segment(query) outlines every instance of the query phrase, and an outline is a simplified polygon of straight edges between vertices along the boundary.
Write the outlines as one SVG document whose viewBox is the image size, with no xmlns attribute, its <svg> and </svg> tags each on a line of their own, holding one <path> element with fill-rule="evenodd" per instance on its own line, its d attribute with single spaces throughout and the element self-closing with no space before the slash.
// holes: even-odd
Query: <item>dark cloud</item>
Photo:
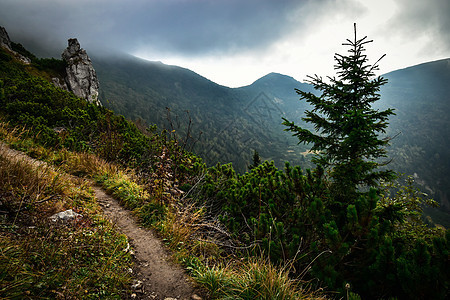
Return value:
<svg viewBox="0 0 450 300">
<path fill-rule="evenodd" d="M 64 47 L 68 37 L 77 37 L 84 47 L 99 47 L 130 51 L 149 47 L 159 51 L 193 56 L 208 53 L 231 53 L 264 48 L 290 33 L 292 29 L 302 25 L 302 19 L 292 17 L 292 12 L 298 12 L 303 6 L 312 1 L 284 0 L 275 1 L 269 0 L 156 0 L 150 1 L 138 0 L 134 1 L 104 0 L 97 1 L 77 0 L 42 0 L 38 1 L 20 0 L 2 0 L 0 7 L 0 25 L 5 26 L 13 39 L 36 48 L 38 44 L 51 45 L 47 48 L 53 53 L 58 48 Z"/>
<path fill-rule="evenodd" d="M 388 55 L 390 70 L 432 60 L 448 57 L 450 52 L 450 0 L 381 0 L 377 1 L 355 0 L 105 0 L 0 0 L 0 25 L 6 28 L 12 40 L 20 43 L 39 56 L 50 56 L 59 57 L 69 38 L 76 37 L 88 53 L 99 55 L 100 51 L 125 52 L 188 67 L 215 80 L 223 80 L 221 84 L 241 85 L 239 81 L 248 82 L 267 72 L 275 71 L 291 75 L 301 79 L 308 73 L 332 73 L 332 54 L 341 51 L 341 43 L 352 34 L 352 24 L 356 22 L 360 31 L 376 41 L 374 45 Z"/>
<path fill-rule="evenodd" d="M 397 32 L 406 39 L 415 39 L 426 36 L 430 37 L 434 41 L 428 45 L 423 45 L 423 51 L 432 52 L 442 52 L 442 54 L 447 55 L 450 53 L 450 0 L 430 0 L 424 1 L 396 0 L 397 8 L 397 13 L 388 25 L 391 32 Z"/>
<path fill-rule="evenodd" d="M 246 49 L 263 47 L 279 37 L 285 34 L 291 25 L 286 20 L 286 15 L 300 2 L 290 1 L 212 1 L 168 1 L 146 4 L 141 7 L 145 14 L 134 12 L 127 21 L 136 32 L 126 33 L 133 35 L 133 40 L 138 40 L 141 44 L 157 47 L 162 47 L 168 51 L 194 55 L 206 52 L 239 51 Z"/>
</svg>

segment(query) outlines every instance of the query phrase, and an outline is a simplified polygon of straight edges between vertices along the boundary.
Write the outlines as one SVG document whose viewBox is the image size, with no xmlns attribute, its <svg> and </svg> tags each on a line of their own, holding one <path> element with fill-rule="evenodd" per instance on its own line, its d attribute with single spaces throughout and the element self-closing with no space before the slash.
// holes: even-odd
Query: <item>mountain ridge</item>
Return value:
<svg viewBox="0 0 450 300">
<path fill-rule="evenodd" d="M 297 145 L 297 140 L 284 131 L 281 125 L 281 117 L 300 122 L 305 110 L 309 106 L 303 101 L 299 101 L 294 89 L 314 91 L 310 85 L 298 81 L 290 76 L 273 72 L 266 74 L 249 85 L 237 88 L 222 86 L 186 68 L 143 59 L 129 55 L 110 58 L 100 58 L 94 52 L 92 59 L 101 83 L 100 97 L 107 107 L 133 120 L 143 120 L 148 124 L 156 124 L 175 133 L 180 140 L 187 141 L 189 149 L 199 154 L 210 165 L 231 162 L 239 172 L 245 172 L 251 161 L 253 152 L 257 151 L 263 160 L 273 160 L 279 168 L 287 161 L 309 168 L 308 145 Z M 390 154 L 402 173 L 417 175 L 417 180 L 441 202 L 446 209 L 450 210 L 449 192 L 450 181 L 446 175 L 449 167 L 446 147 L 448 143 L 448 110 L 445 105 L 449 93 L 447 85 L 449 58 L 408 67 L 383 74 L 389 81 L 382 91 L 381 105 L 395 108 L 398 115 L 391 119 L 390 136 L 395 136 Z M 426 70 L 427 77 L 421 77 Z M 427 162 L 433 163 L 431 169 Z M 436 108 L 430 105 L 430 100 Z"/>
<path fill-rule="evenodd" d="M 227 154 L 234 159 L 245 159 L 244 154 L 250 150 L 261 149 L 263 158 L 292 150 L 279 122 L 280 117 L 292 113 L 302 116 L 295 94 L 283 91 L 292 86 L 292 81 L 262 90 L 254 86 L 241 90 L 221 89 L 206 81 L 194 82 L 199 77 L 187 72 L 175 72 L 178 77 L 166 80 L 157 72 L 140 72 L 142 78 L 133 77 L 139 66 L 116 66 L 115 74 L 102 69 L 110 88 L 125 87 L 125 98 L 116 100 L 130 106 L 131 94 L 140 95 L 146 101 L 131 103 L 133 111 L 139 113 L 146 105 L 159 110 L 162 103 L 176 108 L 168 110 L 168 119 L 174 129 L 159 135 L 154 126 L 147 136 L 133 123 L 103 106 L 97 106 L 55 86 L 45 77 L 38 77 L 30 73 L 45 73 L 36 62 L 27 67 L 0 50 L 1 81 L 0 105 L 5 116 L 14 123 L 3 125 L 11 141 L 22 134 L 9 126 L 28 126 L 26 139 L 15 145 L 26 149 L 35 156 L 50 159 L 57 167 L 95 180 L 104 185 L 145 224 L 160 230 L 169 246 L 190 256 L 176 255 L 198 282 L 207 286 L 216 285 L 217 281 L 238 282 L 223 293 L 228 297 L 273 297 L 288 288 L 294 290 L 287 298 L 302 298 L 288 279 L 270 266 L 292 261 L 292 267 L 285 273 L 295 278 L 306 276 L 305 282 L 313 281 L 345 296 L 350 290 L 342 288 L 352 282 L 352 291 L 364 297 L 387 297 L 412 298 L 416 295 L 427 295 L 436 299 L 445 299 L 448 293 L 447 269 L 449 232 L 429 221 L 429 228 L 421 218 L 423 204 L 433 202 L 420 199 L 420 193 L 410 185 L 405 185 L 393 196 L 382 190 L 345 197 L 338 193 L 322 168 L 307 170 L 306 161 L 277 168 L 273 162 L 253 160 L 251 171 L 239 175 L 230 164 L 207 167 L 196 155 L 184 150 L 183 139 L 176 139 L 178 118 L 170 118 L 186 106 L 193 109 L 188 117 L 207 130 L 205 139 L 198 141 L 208 158 L 228 161 Z M 13 199 L 18 210 L 11 206 L 10 220 L 13 228 L 22 204 L 38 204 L 53 198 L 52 192 L 35 185 L 37 194 L 46 193 L 42 201 L 37 197 L 27 197 L 26 184 L 18 182 L 6 188 L 23 187 Z M 404 110 L 398 117 L 413 131 L 431 138 L 424 141 L 433 153 L 443 151 L 436 161 L 441 163 L 446 151 L 429 142 L 444 143 L 432 135 L 434 128 L 425 122 L 426 128 L 414 127 L 416 119 L 402 119 L 409 114 Z M 17 289 L 18 293 L 28 290 L 28 286 L 53 293 L 66 288 L 67 277 L 63 276 L 56 286 L 52 277 L 47 281 L 24 280 L 26 285 Z M 103 296 L 110 289 L 102 283 L 105 274 L 101 264 L 110 265 L 115 259 L 99 253 L 99 263 L 93 270 L 102 272 L 91 286 Z M 419 121 L 438 120 L 433 117 L 440 113 L 427 102 L 415 101 L 425 105 L 420 111 L 429 113 Z M 422 154 L 420 142 L 413 149 L 405 142 L 405 149 L 400 148 L 398 154 L 405 159 L 411 158 L 409 150 Z M 88 255 L 68 255 L 61 250 L 61 257 L 90 258 L 92 251 L 88 248 Z M 423 178 L 419 160 L 412 160 L 414 170 Z M 224 275 L 222 265 L 233 266 L 231 276 Z M 262 294 L 260 286 L 273 286 L 274 279 L 277 290 L 269 289 Z M 5 267 L 10 265 L 14 252 L 3 259 Z M 33 260 L 14 264 L 20 266 L 34 266 Z M 239 267 L 246 258 L 250 261 L 249 269 Z M 15 247 L 17 235 L 11 235 L 11 249 Z M 299 148 L 295 141 L 292 151 L 294 159 Z M 127 82 L 116 81 L 122 71 Z M 122 267 L 108 273 L 122 275 Z M 237 274 L 243 274 L 250 282 L 236 278 Z M 116 167 L 107 165 L 103 159 L 117 163 Z M 151 110 L 148 116 L 157 116 L 159 111 Z M 13 275 L 9 280 L 15 285 L 18 277 Z M 197 91 L 194 87 L 205 87 L 212 89 Z M 234 251 L 253 247 L 255 251 Z M 73 159 L 69 149 L 78 151 Z M 410 91 L 401 91 L 408 100 Z M 437 103 L 445 103 L 445 99 L 436 98 Z M 78 196 L 72 200 L 82 206 Z M 64 125 L 64 132 L 54 130 Z M 113 95 L 118 89 L 105 91 Z M 192 92 L 188 98 L 182 90 Z M 211 293 L 217 293 L 217 288 L 210 288 Z M 55 262 L 38 257 L 39 261 Z M 62 270 L 57 266 L 48 271 Z M 249 283 L 254 291 L 249 295 Z M 34 141 L 39 142 L 39 148 L 34 146 Z M 245 161 L 236 161 L 246 167 Z M 446 133 L 443 125 L 440 134 Z M 240 259 L 235 265 L 233 258 Z M 87 287 L 80 290 L 86 294 Z M 126 168 L 122 174 L 120 166 Z"/>
<path fill-rule="evenodd" d="M 188 124 L 192 121 L 190 134 L 198 140 L 191 149 L 205 159 L 209 165 L 231 162 L 238 171 L 244 172 L 251 161 L 253 152 L 257 151 L 263 160 L 274 160 L 277 167 L 282 167 L 286 161 L 306 167 L 310 167 L 307 145 L 297 145 L 297 140 L 284 131 L 281 118 L 285 117 L 306 126 L 301 119 L 309 105 L 303 101 L 298 101 L 299 97 L 295 92 L 296 88 L 311 92 L 315 92 L 312 86 L 298 81 L 290 76 L 274 72 L 266 74 L 249 85 L 237 88 L 224 87 L 188 69 L 154 62 L 145 63 L 146 67 L 138 68 L 140 72 L 134 72 L 135 67 L 117 61 L 113 62 L 119 68 L 117 80 L 112 79 L 110 69 L 99 61 L 95 62 L 102 88 L 101 96 L 110 100 L 106 106 L 134 120 L 143 119 L 149 124 L 157 124 L 158 127 L 176 131 L 180 138 L 186 137 Z M 441 191 L 431 194 L 441 202 L 446 210 L 450 210 L 449 191 L 450 181 L 444 172 L 450 172 L 450 165 L 445 162 L 449 156 L 443 145 L 450 144 L 445 135 L 450 136 L 446 104 L 450 94 L 446 81 L 450 73 L 448 66 L 449 58 L 412 66 L 380 75 L 388 79 L 388 83 L 381 90 L 381 100 L 376 105 L 383 107 L 393 107 L 398 115 L 391 117 L 388 135 L 394 138 L 389 154 L 394 160 L 393 164 L 400 172 L 418 176 L 417 181 L 423 183 L 424 190 Z M 172 121 L 176 126 L 168 121 L 166 107 L 170 109 Z M 428 162 L 431 162 L 434 170 L 430 171 Z M 120 87 L 119 80 L 127 85 Z"/>
<path fill-rule="evenodd" d="M 267 81 L 279 78 L 283 78 L 288 79 L 294 82 L 302 84 L 308 84 L 303 81 L 299 81 L 292 76 L 291 75 L 277 72 L 270 72 L 260 77 L 255 80 L 250 84 L 234 87 L 229 87 L 229 86 L 217 83 L 213 80 L 208 78 L 197 72 L 193 71 L 188 68 L 179 65 L 167 64 L 162 61 L 156 60 L 150 60 L 129 54 L 123 53 L 121 54 L 110 55 L 110 57 L 117 57 L 117 58 L 126 56 L 130 59 L 143 62 L 147 62 L 153 64 L 161 64 L 162 66 L 176 69 L 176 68 L 189 71 L 206 80 L 218 86 L 230 89 L 240 89 Z M 407 71 L 413 70 L 417 68 L 429 66 L 433 64 L 440 64 L 444 62 L 448 63 L 448 69 L 450 69 L 450 57 L 435 60 L 427 61 L 415 64 L 381 74 L 379 76 L 385 77 L 389 75 Z M 99 59 L 101 55 L 94 55 L 94 59 Z"/>
</svg>

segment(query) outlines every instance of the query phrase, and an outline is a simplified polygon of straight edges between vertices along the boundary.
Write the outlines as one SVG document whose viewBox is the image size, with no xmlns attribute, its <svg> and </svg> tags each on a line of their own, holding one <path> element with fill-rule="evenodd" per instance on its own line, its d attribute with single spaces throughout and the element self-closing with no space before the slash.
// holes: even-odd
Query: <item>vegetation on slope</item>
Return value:
<svg viewBox="0 0 450 300">
<path fill-rule="evenodd" d="M 102 183 L 139 216 L 143 223 L 159 229 L 168 245 L 178 251 L 177 258 L 201 284 L 209 288 L 212 298 L 240 297 L 285 298 L 314 297 L 307 290 L 321 287 L 338 293 L 338 297 L 345 296 L 351 290 L 366 298 L 428 298 L 443 299 L 448 295 L 448 261 L 450 233 L 441 229 L 426 227 L 419 217 L 424 201 L 419 192 L 408 186 L 394 196 L 380 189 L 355 195 L 347 200 L 337 193 L 327 173 L 322 167 L 304 171 L 298 166 L 286 165 L 284 171 L 267 161 L 252 167 L 251 171 L 240 175 L 229 165 L 217 165 L 208 169 L 196 155 L 186 152 L 181 145 L 167 134 L 156 134 L 155 129 L 143 133 L 132 123 L 104 108 L 92 105 L 27 72 L 26 67 L 15 61 L 5 52 L 0 53 L 0 111 L 12 126 L 25 126 L 28 130 L 28 138 L 11 144 L 35 156 L 49 161 L 70 173 L 90 177 Z M 126 167 L 134 169 L 125 176 L 115 177 L 118 170 Z M 74 155 L 68 150 L 85 151 Z"/>
<path fill-rule="evenodd" d="M 301 118 L 304 110 L 309 108 L 305 101 L 299 101 L 294 89 L 299 88 L 304 91 L 313 91 L 313 86 L 283 75 L 271 73 L 247 86 L 235 89 L 229 89 L 217 85 L 186 69 L 122 56 L 111 58 L 93 59 L 100 80 L 103 99 L 108 100 L 104 105 L 131 119 L 141 119 L 169 130 L 175 129 L 178 137 L 185 138 L 190 117 L 192 121 L 190 128 L 192 150 L 210 166 L 218 162 L 227 163 L 232 162 L 235 170 L 240 173 L 245 172 L 255 149 L 264 160 L 274 161 L 277 168 L 283 168 L 285 160 L 306 169 L 311 167 L 309 150 L 311 145 L 296 145 L 298 141 L 283 130 L 282 116 L 306 127 Z M 448 84 L 450 71 L 448 58 L 393 72 L 385 75 L 390 82 L 381 89 L 381 100 L 373 107 L 378 109 L 395 108 L 396 115 L 390 117 L 388 132 L 394 138 L 388 150 L 388 155 L 392 162 L 390 167 L 401 173 L 415 176 L 417 184 L 440 204 L 439 208 L 427 209 L 427 215 L 431 215 L 435 223 L 450 228 L 449 173 L 449 112 L 450 88 Z M 172 125 L 168 122 L 166 106 L 170 108 Z"/>
<path fill-rule="evenodd" d="M 393 141 L 393 145 L 390 154 L 397 169 L 405 174 L 414 175 L 421 188 L 440 204 L 440 209 L 428 212 L 436 223 L 450 228 L 450 182 L 449 169 L 450 153 L 449 149 L 450 123 L 449 115 L 450 87 L 447 83 L 450 79 L 450 68 L 449 59 L 442 60 L 428 63 L 401 70 L 394 71 L 385 75 L 389 82 L 395 82 L 395 85 L 386 85 L 382 90 L 381 106 L 389 105 L 396 109 L 397 116 L 392 118 L 390 131 L 390 135 L 398 135 Z"/>
<path fill-rule="evenodd" d="M 212 222 L 205 223 L 203 209 L 180 200 L 178 196 L 183 192 L 177 188 L 181 181 L 190 182 L 197 178 L 187 176 L 191 173 L 200 174 L 206 169 L 199 159 L 177 147 L 176 141 L 168 139 L 166 135 L 157 135 L 147 130 L 147 136 L 139 132 L 135 125 L 103 108 L 91 105 L 82 100 L 56 88 L 47 81 L 32 75 L 28 72 L 32 67 L 26 67 L 15 61 L 6 53 L 2 53 L 1 70 L 1 113 L 8 121 L 2 123 L 2 138 L 15 148 L 26 152 L 32 156 L 46 161 L 71 174 L 91 178 L 102 184 L 127 207 L 135 210 L 145 224 L 155 226 L 164 235 L 169 246 L 179 251 L 178 259 L 191 269 L 198 276 L 203 273 L 198 270 L 206 270 L 205 261 L 221 257 L 222 250 L 209 241 L 197 240 L 202 230 L 197 230 L 205 226 L 214 227 Z M 103 287 L 108 288 L 108 283 L 102 283 L 102 289 L 97 293 L 88 278 L 97 276 L 89 270 L 85 270 L 86 274 L 78 276 L 80 280 L 87 282 L 82 294 L 77 294 L 72 286 L 63 289 L 59 285 L 65 286 L 66 281 L 55 282 L 53 289 L 47 284 L 42 286 L 42 290 L 28 292 L 30 296 L 40 296 L 44 298 L 52 298 L 54 294 L 61 297 L 75 297 L 79 298 L 109 296 L 104 294 Z M 8 284 L 4 290 L 5 296 L 23 295 L 26 289 L 18 283 L 18 289 L 12 289 Z M 121 284 L 116 284 L 116 289 L 110 289 L 111 297 L 130 280 L 130 276 L 125 276 Z M 137 172 L 130 170 L 124 171 L 116 165 L 137 167 Z M 88 256 L 103 256 L 100 248 L 90 252 Z M 284 274 L 281 278 L 292 287 L 297 285 Z M 243 288 L 247 287 L 246 279 L 242 279 L 239 284 Z M 15 280 L 9 269 L 5 267 L 10 280 Z M 5 264 L 9 258 L 9 252 L 4 254 Z M 124 257 L 120 263 L 130 264 Z M 81 227 L 81 234 L 85 234 L 86 227 Z M 63 278 L 64 270 L 56 273 Z M 222 290 L 222 296 L 232 291 Z M 31 277 L 38 270 L 30 270 Z M 68 150 L 85 151 L 80 153 L 75 153 Z M 32 69 L 33 73 L 39 74 L 39 70 Z M 292 294 L 299 295 L 293 287 Z M 55 231 L 54 235 L 59 237 L 60 233 Z M 80 206 L 88 205 L 81 201 Z M 119 270 L 118 263 L 113 266 Z M 261 270 L 268 264 L 262 264 Z M 64 182 L 67 177 L 60 177 Z M 73 252 L 63 252 L 69 255 Z M 24 132 L 21 128 L 27 128 Z"/>
<path fill-rule="evenodd" d="M 209 167 L 219 162 L 224 163 L 232 162 L 235 169 L 241 173 L 245 172 L 254 150 L 258 151 L 264 159 L 275 161 L 277 166 L 282 166 L 287 159 L 296 164 L 305 161 L 300 153 L 308 148 L 296 146 L 296 140 L 283 131 L 278 104 L 264 94 L 255 93 L 253 89 L 230 89 L 216 84 L 191 71 L 179 67 L 165 65 L 159 62 L 151 62 L 131 57 L 121 57 L 92 59 L 101 82 L 100 95 L 104 100 L 105 106 L 133 120 L 143 120 L 149 124 L 155 124 L 170 131 L 175 130 L 174 134 L 181 140 L 187 139 L 187 148 L 203 159 Z M 293 85 L 287 92 L 288 94 L 293 90 Z"/>
<path fill-rule="evenodd" d="M 43 164 L 28 161 L 15 154 L 11 154 L 6 147 L 0 145 L 0 195 L 1 199 L 0 230 L 0 296 L 5 299 L 42 298 L 40 299 L 71 298 L 121 298 L 130 293 L 132 258 L 125 250 L 128 244 L 126 237 L 118 233 L 111 223 L 103 218 L 86 180 L 70 176 L 62 170 Z M 65 224 L 52 222 L 49 218 L 54 213 L 71 208 L 82 216 Z M 1 124 L 0 135 L 2 139 L 19 142 L 17 138 L 13 137 L 9 128 Z"/>
</svg>

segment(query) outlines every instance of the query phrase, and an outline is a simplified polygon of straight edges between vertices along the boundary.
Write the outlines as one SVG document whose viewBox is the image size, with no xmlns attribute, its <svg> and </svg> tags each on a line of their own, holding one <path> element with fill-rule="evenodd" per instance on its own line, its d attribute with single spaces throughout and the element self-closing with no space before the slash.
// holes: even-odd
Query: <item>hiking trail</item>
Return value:
<svg viewBox="0 0 450 300">
<path fill-rule="evenodd" d="M 192 284 L 182 269 L 178 266 L 172 263 L 162 243 L 154 234 L 151 230 L 143 228 L 137 224 L 135 219 L 128 210 L 124 209 L 117 201 L 109 195 L 100 187 L 94 185 L 93 189 L 100 205 L 101 205 L 106 217 L 118 226 L 120 232 L 127 236 L 131 245 L 134 250 L 136 259 L 135 271 L 142 282 L 142 291 L 145 297 L 140 299 L 190 299 L 194 300 L 201 299 L 196 293 Z"/>
<path fill-rule="evenodd" d="M 134 253 L 135 259 L 135 264 L 132 276 L 136 279 L 132 287 L 133 290 L 132 299 L 175 300 L 201 300 L 200 291 L 196 289 L 182 268 L 171 261 L 170 256 L 163 244 L 155 235 L 151 229 L 144 228 L 138 224 L 136 219 L 129 210 L 122 207 L 116 199 L 106 193 L 101 187 L 93 185 L 92 188 L 99 204 L 106 218 L 118 227 L 118 231 L 126 235 Z M 20 151 L 12 149 L 4 142 L 0 141 L 0 146 L 4 151 L 5 155 L 29 161 L 36 165 L 47 165 L 47 163 L 33 158 Z"/>
</svg>

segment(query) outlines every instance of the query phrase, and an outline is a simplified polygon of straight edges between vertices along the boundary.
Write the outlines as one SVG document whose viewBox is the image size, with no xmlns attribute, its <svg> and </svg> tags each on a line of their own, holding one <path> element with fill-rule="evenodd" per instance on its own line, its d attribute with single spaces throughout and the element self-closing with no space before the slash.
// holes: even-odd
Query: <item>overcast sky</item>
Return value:
<svg viewBox="0 0 450 300">
<path fill-rule="evenodd" d="M 232 87 L 247 85 L 270 72 L 283 73 L 303 82 L 307 75 L 334 75 L 334 53 L 344 53 L 348 50 L 340 44 L 353 36 L 353 23 L 357 22 L 358 36 L 367 36 L 375 41 L 367 46 L 369 59 L 374 62 L 384 54 L 388 55 L 380 62 L 379 74 L 421 63 L 450 57 L 450 0 L 187 0 L 0 0 L 0 26 L 6 27 L 11 39 L 42 55 L 58 57 L 66 46 L 68 38 L 76 37 L 89 54 L 95 52 L 123 51 L 140 57 L 188 68 L 220 84 Z"/>
</svg>

